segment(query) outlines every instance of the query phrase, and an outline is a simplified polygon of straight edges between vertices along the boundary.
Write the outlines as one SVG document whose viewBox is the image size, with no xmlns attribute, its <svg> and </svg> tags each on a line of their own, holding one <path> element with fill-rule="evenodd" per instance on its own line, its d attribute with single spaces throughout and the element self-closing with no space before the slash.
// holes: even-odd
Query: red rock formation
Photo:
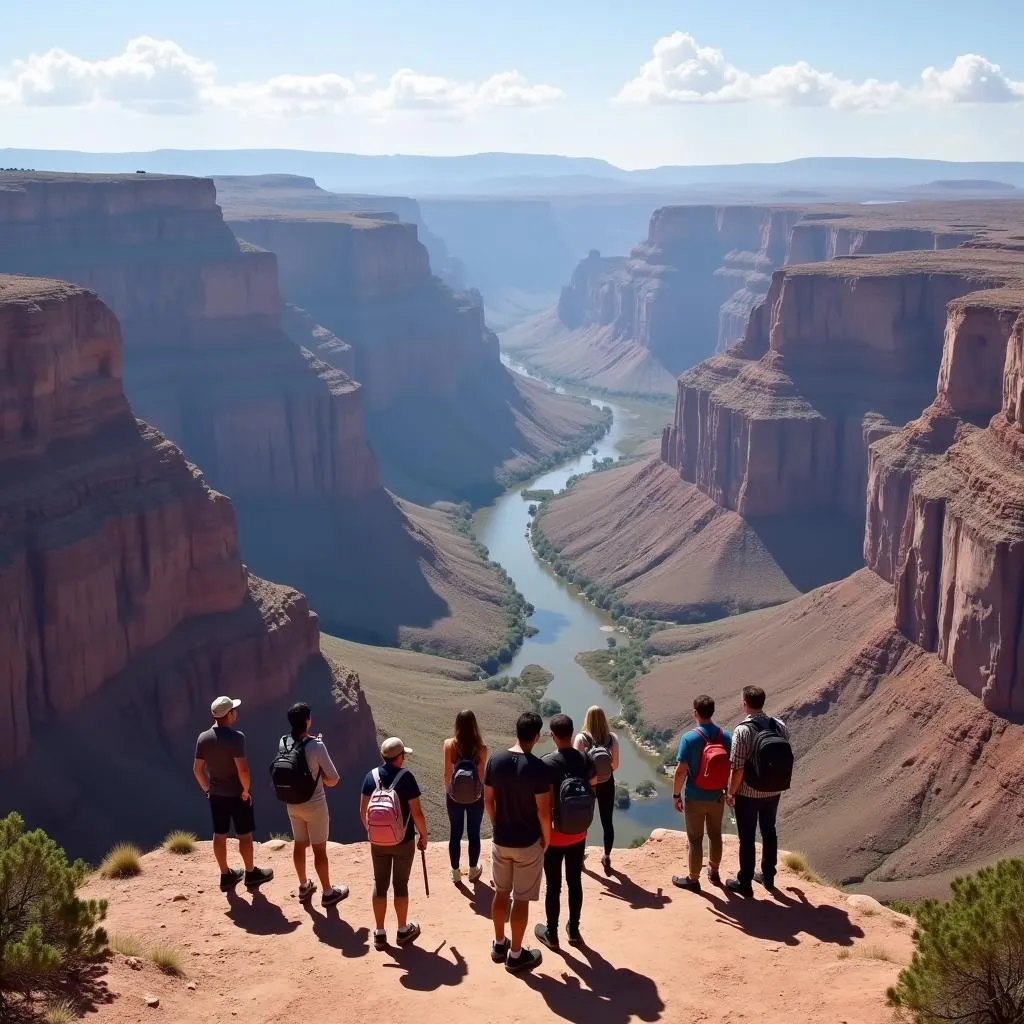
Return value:
<svg viewBox="0 0 1024 1024">
<path fill-rule="evenodd" d="M 297 685 L 318 698 L 324 717 L 348 737 L 352 752 L 337 751 L 348 768 L 373 752 L 375 730 L 357 679 L 326 662 L 320 653 L 318 621 L 300 594 L 249 576 L 239 557 L 232 504 L 211 489 L 171 442 L 133 416 L 121 389 L 121 335 L 115 316 L 94 294 L 63 282 L 0 276 L 0 707 L 0 769 L 12 770 L 3 787 L 18 806 L 30 806 L 46 821 L 62 821 L 68 791 L 90 786 L 89 806 L 116 803 L 137 786 L 126 780 L 122 792 L 114 792 L 97 764 L 74 765 L 71 780 L 55 778 L 61 739 L 116 697 L 121 713 L 136 707 L 141 716 L 119 762 L 144 754 L 141 738 L 154 729 L 179 743 L 206 718 L 208 699 L 220 692 L 238 693 L 254 708 L 284 702 Z M 32 734 L 45 728 L 45 752 L 33 751 Z M 111 759 L 110 725 L 99 736 Z M 144 827 L 137 837 L 149 841 L 163 834 Z M 171 758 L 175 775 L 181 771 L 181 756 Z M 139 776 L 153 782 L 153 765 Z"/>
</svg>

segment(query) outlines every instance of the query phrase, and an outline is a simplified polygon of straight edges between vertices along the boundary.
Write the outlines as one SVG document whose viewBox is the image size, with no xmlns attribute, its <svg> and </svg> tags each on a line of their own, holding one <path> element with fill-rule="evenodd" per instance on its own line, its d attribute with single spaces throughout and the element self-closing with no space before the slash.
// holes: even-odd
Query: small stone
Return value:
<svg viewBox="0 0 1024 1024">
<path fill-rule="evenodd" d="M 179 893 L 172 897 L 172 902 L 176 902 L 185 901 L 188 899 L 187 895 Z"/>
<path fill-rule="evenodd" d="M 204 889 L 197 889 L 197 894 L 200 895 L 204 894 Z"/>
<path fill-rule="evenodd" d="M 196 991 L 197 987 L 196 982 L 187 982 L 186 988 L 190 991 Z"/>
<path fill-rule="evenodd" d="M 126 965 L 133 970 L 142 970 L 143 966 L 141 959 L 137 957 L 127 957 L 125 961 Z"/>
<path fill-rule="evenodd" d="M 145 999 L 146 1005 L 150 1008 L 158 1008 L 160 1004 L 159 998 L 155 996 L 147 996 Z"/>
<path fill-rule="evenodd" d="M 280 850 L 285 848 L 286 842 L 280 839 L 275 839 L 263 844 L 268 849 L 274 851 Z"/>
<path fill-rule="evenodd" d="M 166 929 L 166 924 L 163 924 L 163 922 L 160 926 L 161 929 Z"/>
</svg>

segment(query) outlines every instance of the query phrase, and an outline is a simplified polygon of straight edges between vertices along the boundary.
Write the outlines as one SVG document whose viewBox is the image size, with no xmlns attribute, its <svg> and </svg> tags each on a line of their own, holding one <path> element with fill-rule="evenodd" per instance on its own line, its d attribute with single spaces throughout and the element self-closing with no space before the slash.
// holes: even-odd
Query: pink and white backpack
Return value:
<svg viewBox="0 0 1024 1024">
<path fill-rule="evenodd" d="M 407 821 L 403 818 L 400 799 L 395 789 L 398 782 L 406 772 L 405 768 L 400 769 L 389 786 L 383 784 L 380 777 L 380 769 L 373 769 L 372 776 L 376 787 L 369 799 L 366 818 L 368 837 L 372 845 L 392 846 L 404 843 L 407 829 Z"/>
</svg>

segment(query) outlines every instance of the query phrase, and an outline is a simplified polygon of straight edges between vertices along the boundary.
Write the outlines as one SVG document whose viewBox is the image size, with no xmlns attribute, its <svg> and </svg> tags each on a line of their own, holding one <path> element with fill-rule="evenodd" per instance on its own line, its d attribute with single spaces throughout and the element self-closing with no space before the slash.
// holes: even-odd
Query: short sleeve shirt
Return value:
<svg viewBox="0 0 1024 1024">
<path fill-rule="evenodd" d="M 209 790 L 210 796 L 230 798 L 240 797 L 243 791 L 235 763 L 235 758 L 245 758 L 245 737 L 243 733 L 227 726 L 215 725 L 198 736 L 194 759 L 204 761 L 209 777 L 210 785 Z"/>
<path fill-rule="evenodd" d="M 542 835 L 536 802 L 536 795 L 550 792 L 550 769 L 533 754 L 504 750 L 491 755 L 485 766 L 484 785 L 493 788 L 495 797 L 495 816 L 493 828 L 493 842 L 499 846 L 524 849 L 538 842 Z"/>
<path fill-rule="evenodd" d="M 404 773 L 398 781 L 395 790 L 398 795 L 402 814 L 407 823 L 405 841 L 411 841 L 415 836 L 415 826 L 411 817 L 409 805 L 411 801 L 420 797 L 421 792 L 417 782 L 411 771 L 405 768 Z M 401 770 L 389 764 L 385 763 L 378 770 L 382 785 L 389 786 L 393 783 L 395 778 Z M 372 771 L 365 776 L 361 791 L 363 795 L 370 796 L 374 791 L 376 786 Z"/>
<path fill-rule="evenodd" d="M 722 791 L 713 791 L 702 789 L 693 781 L 699 776 L 701 758 L 707 741 L 717 739 L 721 734 L 721 741 L 727 752 L 731 751 L 732 739 L 728 730 L 722 729 L 713 724 L 701 725 L 683 735 L 680 740 L 676 760 L 681 763 L 685 762 L 688 767 L 684 793 L 687 799 L 701 801 L 715 801 L 721 799 Z"/>
<path fill-rule="evenodd" d="M 734 769 L 744 767 L 751 755 L 757 730 L 749 723 L 754 723 L 762 729 L 770 727 L 772 722 L 783 737 L 789 738 L 788 729 L 780 719 L 773 719 L 762 712 L 749 716 L 735 728 L 731 754 L 731 763 Z M 738 791 L 738 795 L 754 798 L 762 798 L 776 796 L 778 792 L 759 791 L 752 787 L 744 780 Z"/>
<path fill-rule="evenodd" d="M 577 777 L 588 783 L 594 773 L 594 766 L 589 754 L 570 748 L 552 752 L 542 759 L 549 771 L 550 783 L 554 788 L 553 803 L 553 814 L 557 822 L 557 809 L 558 791 L 561 784 L 567 777 Z M 560 832 L 554 824 L 551 836 L 551 845 L 557 847 L 574 845 L 586 839 L 586 833 L 572 834 Z"/>
</svg>

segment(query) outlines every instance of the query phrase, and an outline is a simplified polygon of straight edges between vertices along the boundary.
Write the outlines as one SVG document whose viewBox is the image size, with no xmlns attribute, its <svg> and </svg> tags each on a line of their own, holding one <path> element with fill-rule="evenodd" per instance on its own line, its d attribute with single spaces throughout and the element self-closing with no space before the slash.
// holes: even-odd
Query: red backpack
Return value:
<svg viewBox="0 0 1024 1024">
<path fill-rule="evenodd" d="M 698 727 L 697 731 L 703 736 L 705 742 L 694 784 L 702 790 L 713 791 L 720 791 L 725 789 L 729 781 L 731 773 L 730 756 L 723 742 L 723 734 L 721 729 L 717 727 L 717 735 L 711 738 Z"/>
</svg>

